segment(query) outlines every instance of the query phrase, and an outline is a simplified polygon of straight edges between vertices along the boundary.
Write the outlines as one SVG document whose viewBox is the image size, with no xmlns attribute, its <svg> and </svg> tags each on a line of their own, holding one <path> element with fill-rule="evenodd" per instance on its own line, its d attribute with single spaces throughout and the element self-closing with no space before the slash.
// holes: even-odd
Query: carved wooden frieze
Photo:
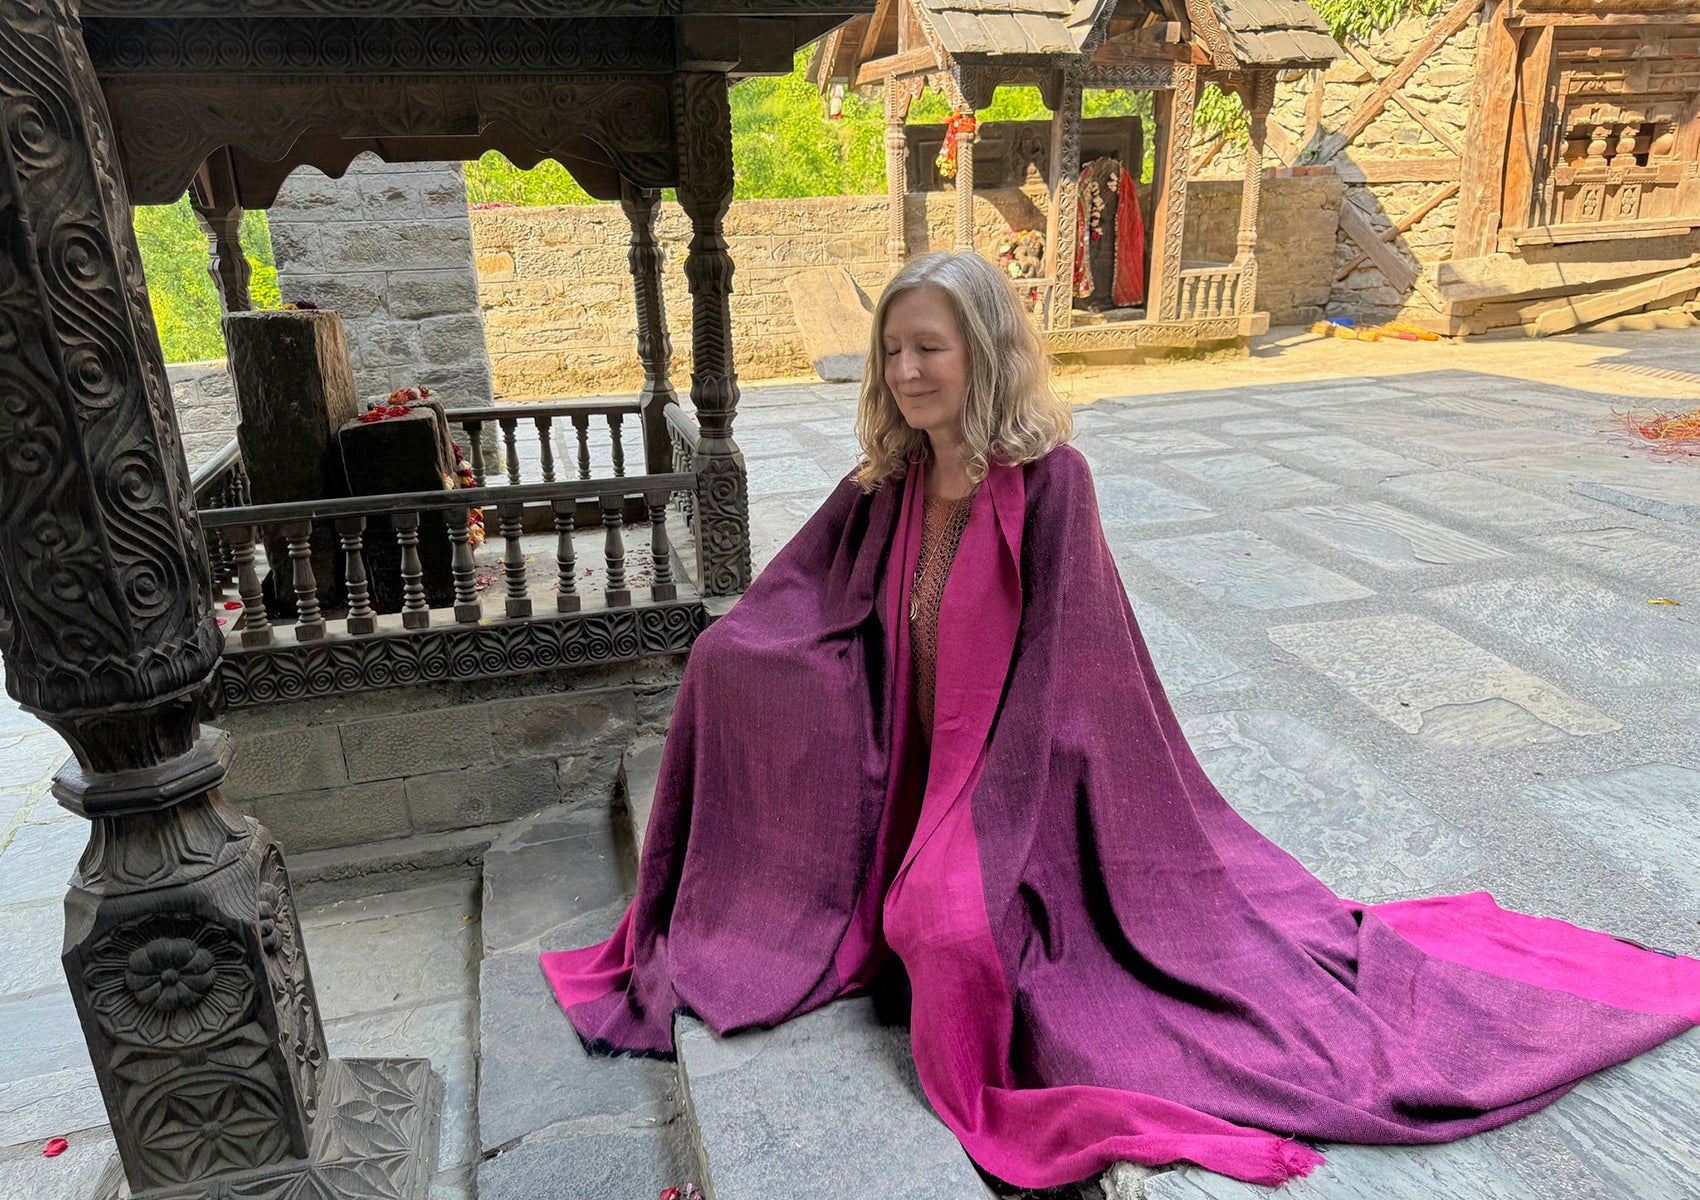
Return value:
<svg viewBox="0 0 1700 1200">
<path fill-rule="evenodd" d="M 677 602 L 488 625 L 432 628 L 384 638 L 361 637 L 238 649 L 232 645 L 221 665 L 218 682 L 225 705 L 236 707 L 410 685 L 507 676 L 557 668 L 586 666 L 687 651 L 701 628 L 702 608 L 695 602 Z"/>
<path fill-rule="evenodd" d="M 529 16 L 559 19 L 566 12 L 582 18 L 639 17 L 671 18 L 694 15 L 819 17 L 832 14 L 848 16 L 872 12 L 873 0 L 584 0 L 571 0 L 570 6 L 557 0 L 380 0 L 91 0 L 82 6 L 83 17 L 340 17 L 371 18 L 392 16 L 483 17 Z"/>
<path fill-rule="evenodd" d="M 563 74 L 671 70 L 675 61 L 673 20 L 658 18 L 624 20 L 548 20 L 531 17 L 483 18 L 390 17 L 368 20 L 337 17 L 310 19 L 173 18 L 89 20 L 85 27 L 85 41 L 97 72 L 103 80 L 126 74 L 188 74 L 249 73 L 315 76 L 390 72 L 423 75 L 526 73 Z"/>
<path fill-rule="evenodd" d="M 1130 321 L 1046 331 L 1047 348 L 1053 353 L 1079 353 L 1134 348 L 1155 348 L 1177 346 L 1192 346 L 1215 341 L 1229 341 L 1246 336 L 1244 320 L 1239 315 L 1180 322 Z"/>
<path fill-rule="evenodd" d="M 589 139 L 605 150 L 621 173 L 640 186 L 661 187 L 675 183 L 671 95 L 666 76 L 423 80 L 250 78 L 234 89 L 228 81 L 166 81 L 140 76 L 115 78 L 105 85 L 132 194 L 136 203 L 168 203 L 182 193 L 202 161 L 216 148 L 227 144 L 261 161 L 281 160 L 308 129 L 331 129 L 343 138 L 472 137 L 496 122 L 518 133 L 544 157 L 579 139 Z"/>
</svg>

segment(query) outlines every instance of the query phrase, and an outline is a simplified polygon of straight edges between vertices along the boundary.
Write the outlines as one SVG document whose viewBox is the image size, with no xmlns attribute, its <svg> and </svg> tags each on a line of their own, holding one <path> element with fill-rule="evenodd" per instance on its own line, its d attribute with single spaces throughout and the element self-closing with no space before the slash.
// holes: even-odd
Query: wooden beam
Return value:
<svg viewBox="0 0 1700 1200">
<path fill-rule="evenodd" d="M 889 77 L 909 75 L 937 70 L 940 65 L 931 47 L 925 46 L 917 49 L 886 57 L 868 60 L 862 64 L 857 73 L 854 86 L 862 87 L 880 83 Z"/>
<path fill-rule="evenodd" d="M 1446 155 L 1423 158 L 1338 160 L 1334 165 L 1336 174 L 1344 181 L 1351 184 L 1373 184 L 1415 182 L 1445 183 L 1459 181 L 1461 161 L 1458 156 Z"/>
<path fill-rule="evenodd" d="M 1432 122 L 1399 88 L 1394 88 L 1389 98 L 1401 107 L 1409 117 L 1454 155 L 1460 155 L 1462 151 L 1456 141 Z M 1352 58 L 1374 79 L 1378 63 L 1367 54 L 1355 46 L 1348 45 L 1347 49 Z"/>
<path fill-rule="evenodd" d="M 1534 321 L 1536 336 L 1546 336 L 1566 331 L 1620 314 L 1633 309 L 1677 299 L 1687 292 L 1700 288 L 1700 267 L 1691 267 L 1597 296 L 1569 302 L 1563 308 L 1543 314 Z"/>
<path fill-rule="evenodd" d="M 1439 205 L 1458 192 L 1459 186 L 1455 181 L 1444 185 L 1431 194 L 1410 213 L 1381 236 L 1384 242 L 1393 242 L 1398 236 L 1412 228 Z M 1339 270 L 1336 275 L 1336 281 L 1344 280 L 1349 274 L 1368 258 L 1367 253 L 1359 256 Z"/>
<path fill-rule="evenodd" d="M 1700 264 L 1700 254 L 1659 258 L 1626 259 L 1602 262 L 1528 262 L 1521 258 L 1496 254 L 1465 259 L 1455 258 L 1440 263 L 1436 271 L 1439 290 L 1454 309 L 1481 304 L 1537 298 L 1547 294 L 1584 293 L 1603 287 L 1632 283 L 1651 276 L 1666 274 Z"/>
<path fill-rule="evenodd" d="M 1500 0 L 1481 26 L 1475 60 L 1464 151 L 1460 169 L 1460 202 L 1452 252 L 1455 257 L 1476 257 L 1492 253 L 1501 219 L 1502 183 L 1506 158 L 1506 146 L 1517 83 L 1518 34 L 1505 23 L 1512 0 Z"/>
<path fill-rule="evenodd" d="M 1455 0 L 1454 4 L 1390 74 L 1384 78 L 1357 109 L 1353 116 L 1341 130 L 1328 138 L 1321 160 L 1328 161 L 1366 129 L 1381 113 L 1395 92 L 1452 36 L 1461 29 L 1480 9 L 1483 0 Z"/>
<path fill-rule="evenodd" d="M 1113 67 L 1138 66 L 1154 62 L 1170 63 L 1175 62 L 1194 63 L 1207 60 L 1202 51 L 1191 43 L 1179 42 L 1124 42 L 1105 42 L 1090 56 L 1089 65 Z"/>
<path fill-rule="evenodd" d="M 1554 38 L 1552 26 L 1531 31 L 1523 37 L 1518 75 L 1518 100 L 1513 109 L 1503 181 L 1501 229 L 1521 229 L 1538 222 L 1534 212 L 1535 181 L 1545 149 L 1542 144 L 1546 115 L 1544 102 L 1553 64 Z"/>
<path fill-rule="evenodd" d="M 1415 288 L 1437 311 L 1443 308 L 1439 296 L 1378 232 L 1363 213 L 1348 200 L 1341 204 L 1339 226 L 1360 248 L 1394 288 L 1401 293 Z"/>
<path fill-rule="evenodd" d="M 908 0 L 882 0 L 880 6 L 868 18 L 864 36 L 855 57 L 858 62 L 864 62 L 875 56 L 898 7 L 905 4 Z"/>
</svg>

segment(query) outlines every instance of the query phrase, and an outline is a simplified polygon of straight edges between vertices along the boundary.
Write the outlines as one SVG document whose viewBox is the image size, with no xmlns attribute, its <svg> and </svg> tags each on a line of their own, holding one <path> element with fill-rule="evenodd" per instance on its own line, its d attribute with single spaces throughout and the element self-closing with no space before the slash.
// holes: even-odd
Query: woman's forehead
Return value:
<svg viewBox="0 0 1700 1200">
<path fill-rule="evenodd" d="M 938 287 L 925 285 L 904 292 L 892 300 L 886 311 L 882 332 L 892 336 L 907 334 L 935 332 L 957 335 L 959 331 L 953 309 L 946 293 Z"/>
</svg>

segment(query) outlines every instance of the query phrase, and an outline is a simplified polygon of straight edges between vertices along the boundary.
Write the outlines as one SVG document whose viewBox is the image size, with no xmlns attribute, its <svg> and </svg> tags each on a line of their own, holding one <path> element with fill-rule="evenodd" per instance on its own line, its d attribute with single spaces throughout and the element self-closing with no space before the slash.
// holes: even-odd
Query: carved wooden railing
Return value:
<svg viewBox="0 0 1700 1200">
<path fill-rule="evenodd" d="M 1238 313 L 1237 296 L 1242 277 L 1242 268 L 1231 264 L 1193 266 L 1180 271 L 1178 318 L 1182 320 L 1206 319 L 1233 316 Z"/>
<path fill-rule="evenodd" d="M 191 488 L 195 506 L 199 510 L 235 507 L 249 502 L 249 481 L 243 465 L 237 441 L 233 438 L 191 475 Z M 206 533 L 208 561 L 215 587 L 221 589 L 230 585 L 234 579 L 235 560 L 232 548 L 216 530 L 207 529 Z"/>
<path fill-rule="evenodd" d="M 671 445 L 673 470 L 677 473 L 691 473 L 701 435 L 698 423 L 677 404 L 670 404 L 665 407 L 666 428 Z M 695 536 L 700 536 L 695 521 L 694 491 L 684 490 L 675 494 L 675 502 Z"/>
<path fill-rule="evenodd" d="M 689 472 L 618 480 L 576 480 L 267 505 L 214 508 L 201 512 L 202 525 L 230 548 L 242 611 L 225 645 L 219 680 L 226 705 L 246 705 L 400 685 L 503 675 L 678 652 L 688 649 L 702 623 L 702 607 L 674 560 L 665 511 L 671 495 L 694 492 L 696 480 Z M 527 575 L 523 538 L 526 509 L 546 508 L 554 525 L 556 569 L 549 611 L 537 612 Z M 399 614 L 374 612 L 366 542 L 369 519 L 385 517 L 399 550 Z M 433 609 L 427 597 L 419 546 L 421 516 L 441 513 L 452 552 L 453 604 Z M 595 501 L 603 515 L 605 579 L 597 592 L 586 594 L 573 541 L 576 510 L 586 499 Z M 490 544 L 500 538 L 502 593 L 499 606 L 480 599 L 471 533 L 472 509 L 482 509 Z M 628 582 L 623 513 L 630 497 L 639 497 L 645 510 L 653 575 L 646 588 Z M 314 562 L 316 530 L 334 529 L 347 605 L 340 614 L 327 614 Z M 259 545 L 287 545 L 286 562 L 272 562 L 278 596 L 294 595 L 293 619 L 276 623 L 269 617 L 256 554 Z"/>
<path fill-rule="evenodd" d="M 530 425 L 524 436 L 538 442 L 542 482 L 556 481 L 556 451 L 568 449 L 564 440 L 556 444 L 556 423 L 574 430 L 576 477 L 582 481 L 594 478 L 590 430 L 593 422 L 605 422 L 609 431 L 612 477 L 623 478 L 626 474 L 625 420 L 630 417 L 638 439 L 634 460 L 641 466 L 644 461 L 639 402 L 634 400 L 571 400 L 514 403 L 445 409 L 447 421 L 466 430 L 466 450 L 476 483 L 481 487 L 498 481 L 489 479 L 492 464 L 488 464 L 483 430 L 490 424 L 501 430 L 506 481 L 515 485 L 523 483 L 520 451 L 522 426 Z"/>
</svg>

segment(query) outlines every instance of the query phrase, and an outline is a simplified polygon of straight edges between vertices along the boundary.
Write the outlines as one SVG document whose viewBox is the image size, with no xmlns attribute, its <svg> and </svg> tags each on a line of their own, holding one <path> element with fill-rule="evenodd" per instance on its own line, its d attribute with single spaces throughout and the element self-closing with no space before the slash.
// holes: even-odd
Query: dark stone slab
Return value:
<svg viewBox="0 0 1700 1200">
<path fill-rule="evenodd" d="M 636 873 L 629 865 L 622 819 L 606 807 L 553 811 L 526 822 L 490 847 L 484 861 L 483 943 L 486 955 L 521 947 L 528 950 L 572 948 L 573 943 L 552 936 L 546 946 L 539 943 L 546 933 L 614 908 L 621 908 L 635 889 Z M 586 926 L 586 942 L 609 935 L 614 927 L 610 923 L 605 931 Z"/>
<path fill-rule="evenodd" d="M 373 495 L 454 490 L 457 471 L 448 429 L 440 406 L 427 402 L 415 405 L 409 414 L 372 421 L 350 420 L 339 427 L 337 437 L 349 495 Z M 365 555 L 373 607 L 380 612 L 398 612 L 402 606 L 401 552 L 392 520 L 385 517 L 368 517 L 365 535 Z M 442 513 L 421 513 L 418 547 L 426 598 L 433 607 L 453 604 L 452 553 L 445 519 Z M 493 513 L 486 528 L 495 529 Z"/>
<path fill-rule="evenodd" d="M 915 1075 L 907 1030 L 880 1023 L 871 998 L 842 1000 L 773 1029 L 719 1038 L 692 1017 L 679 1019 L 676 1040 L 689 1108 L 715 1200 L 759 1200 L 796 1196 L 876 1196 L 893 1200 L 985 1200 L 989 1191 L 950 1130 L 934 1114 Z"/>
<path fill-rule="evenodd" d="M 650 1200 L 666 1188 L 697 1181 L 697 1170 L 682 1120 L 610 1128 L 566 1129 L 527 1140 L 478 1164 L 476 1195 L 481 1200 Z"/>
</svg>

